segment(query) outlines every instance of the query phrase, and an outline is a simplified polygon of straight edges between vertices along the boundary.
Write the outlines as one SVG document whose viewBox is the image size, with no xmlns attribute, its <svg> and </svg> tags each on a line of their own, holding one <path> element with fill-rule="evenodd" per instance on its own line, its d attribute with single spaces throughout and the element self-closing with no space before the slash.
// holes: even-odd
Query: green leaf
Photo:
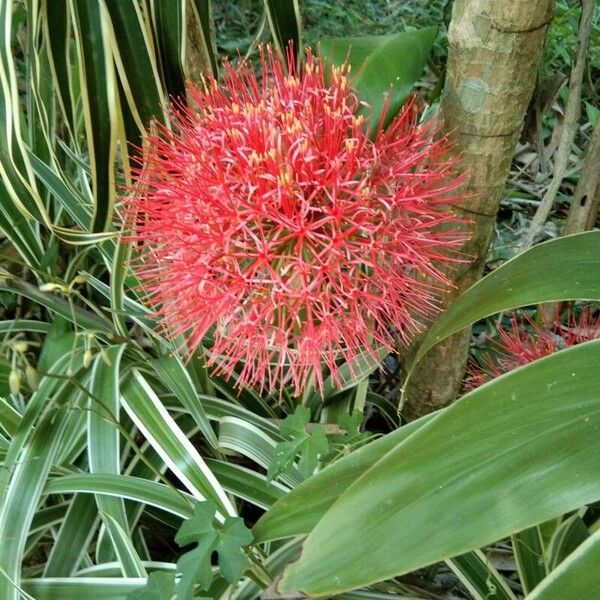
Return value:
<svg viewBox="0 0 600 600">
<path fill-rule="evenodd" d="M 268 467 L 267 474 L 268 480 L 271 481 L 283 473 L 287 472 L 292 466 L 297 455 L 303 447 L 308 436 L 301 438 L 296 438 L 292 440 L 278 443 L 274 450 L 272 459 Z"/>
<path fill-rule="evenodd" d="M 156 482 L 128 475 L 102 474 L 90 474 L 86 473 L 68 475 L 49 481 L 44 491 L 47 494 L 57 494 L 80 493 L 101 494 L 134 501 L 157 507 L 170 513 L 186 519 L 192 516 L 195 500 L 189 494 Z"/>
<path fill-rule="evenodd" d="M 197 450 L 186 437 L 141 373 L 132 368 L 132 376 L 128 378 L 122 388 L 122 406 L 155 450 L 190 492 L 199 499 L 211 499 L 223 515 L 236 515 L 235 508 Z"/>
<path fill-rule="evenodd" d="M 58 318 L 54 322 L 51 330 L 46 337 L 42 347 L 37 366 L 38 371 L 43 373 L 48 371 L 53 364 L 63 356 L 70 354 L 74 350 L 75 334 L 69 327 L 64 319 Z"/>
<path fill-rule="evenodd" d="M 179 98 L 185 94 L 184 59 L 185 37 L 186 31 L 185 14 L 186 0 L 150 0 L 150 13 L 154 36 L 154 43 L 156 45 L 163 82 L 170 98 Z"/>
<path fill-rule="evenodd" d="M 177 563 L 177 568 L 181 573 L 181 578 L 177 586 L 177 600 L 189 600 L 193 598 L 195 586 L 199 585 L 202 590 L 208 590 L 212 581 L 212 576 L 211 555 L 215 548 L 215 544 L 217 539 L 217 532 L 212 532 L 198 542 L 197 547 L 181 556 Z"/>
<path fill-rule="evenodd" d="M 104 0 L 109 14 L 112 26 L 111 48 L 114 55 L 117 69 L 128 105 L 138 129 L 138 134 L 144 132 L 153 117 L 162 117 L 162 110 L 164 102 L 156 61 L 153 50 L 152 41 L 149 37 L 139 3 L 135 0 Z M 131 143 L 136 141 L 136 138 L 127 140 Z"/>
<path fill-rule="evenodd" d="M 547 549 L 549 569 L 553 570 L 570 554 L 590 536 L 590 532 L 582 519 L 581 514 L 576 513 L 562 522 L 556 529 L 551 539 Z"/>
<path fill-rule="evenodd" d="M 562 237 L 540 244 L 510 260 L 476 283 L 448 308 L 435 323 L 424 338 L 415 358 L 415 364 L 437 343 L 475 322 L 488 316 L 518 307 L 537 303 L 579 299 L 600 300 L 600 255 L 597 250 L 600 245 L 600 230 Z"/>
<path fill-rule="evenodd" d="M 382 457 L 439 413 L 434 413 L 403 426 L 399 429 L 347 455 L 308 479 L 278 501 L 262 516 L 253 529 L 256 540 L 262 542 L 309 533 L 316 524 L 344 491 L 357 479 Z"/>
<path fill-rule="evenodd" d="M 384 126 L 388 124 L 398 112 L 408 97 L 413 86 L 421 75 L 434 43 L 437 33 L 437 27 L 430 27 L 419 30 L 379 36 L 367 36 L 355 38 L 338 38 L 323 40 L 320 46 L 324 58 L 339 66 L 347 60 L 351 67 L 351 80 L 361 99 L 369 104 L 368 117 L 371 130 L 376 130 L 381 120 L 387 98 L 388 103 Z"/>
<path fill-rule="evenodd" d="M 274 504 L 277 500 L 285 495 L 288 489 L 277 482 L 269 482 L 265 476 L 257 472 L 231 462 L 207 459 L 206 462 L 225 490 L 235 496 L 263 509 L 267 509 Z"/>
<path fill-rule="evenodd" d="M 211 447 L 216 450 L 218 449 L 218 441 L 216 436 L 205 413 L 202 403 L 195 388 L 192 380 L 186 368 L 180 359 L 176 355 L 171 355 L 152 360 L 151 364 L 160 379 L 177 397 L 181 403 L 197 423 L 200 430 Z"/>
<path fill-rule="evenodd" d="M 231 583 L 235 582 L 241 574 L 245 560 L 241 548 L 252 542 L 253 538 L 251 531 L 247 529 L 242 519 L 238 517 L 227 517 L 219 528 L 215 528 L 215 506 L 209 502 L 204 502 L 196 505 L 194 515 L 188 520 L 183 523 L 176 536 L 175 540 L 180 545 L 195 543 L 199 544 L 196 548 L 182 556 L 178 562 L 178 568 L 182 574 L 182 579 L 177 588 L 178 598 L 190 598 L 194 586 L 197 582 L 203 590 L 207 590 L 211 584 L 212 578 L 211 556 L 213 551 L 217 550 L 219 557 L 219 564 L 221 575 Z"/>
<path fill-rule="evenodd" d="M 600 586 L 600 570 L 598 566 L 600 562 L 600 530 L 598 530 L 582 544 L 567 558 L 527 596 L 527 600 L 544 600 L 591 599 L 597 597 Z"/>
<path fill-rule="evenodd" d="M 520 581 L 524 592 L 526 593 L 530 591 L 542 581 L 547 576 L 547 568 L 545 558 L 545 551 L 541 531 L 538 525 L 512 535 L 513 551 L 516 560 Z"/>
<path fill-rule="evenodd" d="M 194 586 L 198 583 L 203 590 L 208 590 L 212 580 L 211 556 L 217 545 L 218 535 L 213 523 L 216 512 L 215 506 L 209 502 L 201 502 L 196 505 L 194 515 L 188 520 L 183 523 L 174 540 L 181 546 L 194 543 L 198 544 L 194 549 L 181 556 L 177 564 L 178 569 L 182 574 L 181 579 L 177 586 L 177 600 L 186 600 L 194 596 Z"/>
<path fill-rule="evenodd" d="M 281 57 L 286 57 L 288 47 L 291 41 L 295 57 L 301 52 L 301 26 L 300 9 L 298 0 L 263 0 L 266 13 L 274 43 Z"/>
<path fill-rule="evenodd" d="M 479 550 L 464 554 L 447 561 L 448 565 L 457 576 L 470 593 L 473 600 L 516 600 L 514 595 L 511 591 L 506 582 L 483 553 Z"/>
<path fill-rule="evenodd" d="M 73 108 L 70 80 L 69 42 L 70 32 L 70 14 L 67 0 L 56 0 L 51 3 L 42 2 L 42 15 L 45 31 L 45 40 L 47 44 L 49 59 L 52 65 L 54 74 L 53 83 L 56 89 L 59 104 L 63 117 L 73 132 L 75 128 L 75 119 Z"/>
<path fill-rule="evenodd" d="M 199 502 L 196 506 L 192 517 L 184 522 L 175 537 L 175 541 L 181 546 L 195 542 L 204 535 L 211 534 L 214 530 L 213 522 L 215 518 L 216 510 L 214 505 L 209 502 Z"/>
<path fill-rule="evenodd" d="M 291 468 L 297 455 L 300 455 L 298 470 L 305 478 L 313 474 L 319 465 L 320 459 L 328 453 L 329 445 L 324 429 L 317 425 L 311 434 L 307 433 L 306 427 L 310 419 L 310 411 L 306 406 L 298 405 L 293 414 L 287 416 L 280 425 L 281 434 L 291 439 L 278 443 L 274 450 L 272 459 L 269 465 L 267 474 L 270 481 Z"/>
<path fill-rule="evenodd" d="M 329 453 L 329 443 L 325 431 L 322 427 L 317 425 L 313 431 L 304 442 L 300 450 L 301 455 L 298 465 L 298 469 L 303 476 L 307 478 L 314 474 L 323 458 Z"/>
<path fill-rule="evenodd" d="M 249 544 L 253 541 L 253 537 L 252 533 L 245 525 L 243 520 L 238 517 L 228 517 L 223 524 L 217 549 L 219 556 L 219 565 L 221 574 L 228 582 L 233 583 L 239 578 L 242 572 L 245 561 L 241 548 Z"/>
<path fill-rule="evenodd" d="M 293 413 L 287 416 L 280 424 L 280 430 L 283 435 L 294 438 L 303 438 L 306 434 L 306 426 L 310 420 L 310 412 L 306 406 L 297 406 Z"/>
<path fill-rule="evenodd" d="M 147 580 L 140 578 L 128 579 L 112 577 L 72 577 L 68 578 L 40 578 L 23 580 L 23 589 L 37 600 L 80 600 L 84 598 L 92 598 L 96 600 L 126 600 L 129 593 L 144 586 Z M 20 595 L 19 600 L 23 600 Z"/>
<path fill-rule="evenodd" d="M 486 545 L 600 498 L 600 448 L 597 443 L 600 426 L 600 398 L 596 392 L 600 384 L 600 340 L 569 348 L 493 380 L 451 405 L 389 452 L 343 493 L 308 536 L 300 560 L 288 568 L 279 587 L 284 591 L 300 590 L 315 597 L 341 592 L 383 580 Z"/>
<path fill-rule="evenodd" d="M 81 88 L 86 134 L 91 165 L 94 202 L 94 212 L 91 225 L 92 232 L 104 231 L 111 226 L 115 192 L 114 169 L 117 146 L 117 99 L 113 58 L 110 46 L 109 28 L 110 22 L 105 8 L 102 3 L 83 0 L 73 0 L 71 4 L 74 11 L 73 20 L 80 72 Z"/>
<path fill-rule="evenodd" d="M 136 590 L 127 596 L 127 600 L 171 600 L 175 592 L 175 574 L 172 572 L 156 571 L 150 574 L 148 578 L 147 583 L 144 588 Z"/>
</svg>

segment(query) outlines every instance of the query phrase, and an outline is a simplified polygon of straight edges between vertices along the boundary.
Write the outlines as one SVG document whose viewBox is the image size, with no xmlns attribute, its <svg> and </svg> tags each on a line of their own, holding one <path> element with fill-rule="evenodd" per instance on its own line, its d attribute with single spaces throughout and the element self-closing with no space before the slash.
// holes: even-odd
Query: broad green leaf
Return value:
<svg viewBox="0 0 600 600">
<path fill-rule="evenodd" d="M 384 125 L 388 124 L 398 112 L 408 97 L 413 86 L 421 75 L 438 32 L 436 26 L 419 30 L 379 36 L 366 36 L 355 38 L 335 38 L 321 41 L 320 48 L 324 58 L 336 65 L 340 65 L 347 60 L 352 69 L 350 75 L 352 83 L 362 100 L 368 103 L 369 108 L 366 112 L 371 130 L 376 131 L 387 103 L 386 115 Z"/>
<path fill-rule="evenodd" d="M 600 570 L 598 566 L 600 562 L 600 530 L 598 530 L 584 542 L 567 558 L 527 596 L 527 600 L 544 600 L 591 599 L 597 597 L 600 586 Z"/>
<path fill-rule="evenodd" d="M 274 504 L 272 508 L 263 515 L 253 528 L 253 532 L 257 541 L 262 542 L 309 533 L 326 512 L 346 489 L 387 453 L 439 413 L 435 413 L 403 426 L 399 429 L 347 455 L 308 479 Z"/>
<path fill-rule="evenodd" d="M 540 244 L 510 260 L 476 283 L 448 308 L 433 325 L 423 340 L 415 359 L 415 363 L 439 342 L 482 318 L 504 311 L 526 305 L 563 300 L 600 300 L 600 255 L 597 250 L 600 245 L 600 230 L 562 237 Z"/>
<path fill-rule="evenodd" d="M 315 597 L 341 592 L 383 580 L 486 545 L 600 498 L 600 447 L 597 442 L 600 425 L 600 373 L 596 367 L 600 360 L 600 341 L 592 341 L 560 352 L 495 379 L 460 399 L 390 451 L 342 494 L 308 536 L 300 560 L 289 567 L 279 587 L 284 591 L 301 590 Z"/>
</svg>

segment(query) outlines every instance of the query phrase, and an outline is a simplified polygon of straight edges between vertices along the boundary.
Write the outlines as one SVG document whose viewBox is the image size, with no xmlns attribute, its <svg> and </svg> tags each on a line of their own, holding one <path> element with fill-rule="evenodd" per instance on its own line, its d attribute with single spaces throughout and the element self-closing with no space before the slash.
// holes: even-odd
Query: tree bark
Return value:
<svg viewBox="0 0 600 600">
<path fill-rule="evenodd" d="M 458 266 L 450 275 L 456 287 L 442 300 L 445 306 L 481 277 L 493 232 L 497 213 L 514 151 L 523 123 L 525 112 L 532 96 L 546 32 L 553 13 L 554 0 L 537 0 L 533 2 L 494 0 L 455 0 L 448 34 L 449 52 L 445 86 L 441 108 L 446 128 L 462 157 L 462 164 L 471 175 L 465 190 L 470 199 L 457 207 L 458 215 L 472 221 L 470 239 L 461 249 L 468 261 Z M 438 345 L 415 366 L 406 394 L 403 417 L 413 419 L 447 405 L 456 397 L 466 364 L 470 332 L 464 330 Z"/>
<path fill-rule="evenodd" d="M 576 189 L 573 195 L 564 232 L 565 235 L 586 231 L 593 228 L 600 206 L 600 121 L 595 126 L 588 143 L 587 152 L 581 171 Z"/>
</svg>

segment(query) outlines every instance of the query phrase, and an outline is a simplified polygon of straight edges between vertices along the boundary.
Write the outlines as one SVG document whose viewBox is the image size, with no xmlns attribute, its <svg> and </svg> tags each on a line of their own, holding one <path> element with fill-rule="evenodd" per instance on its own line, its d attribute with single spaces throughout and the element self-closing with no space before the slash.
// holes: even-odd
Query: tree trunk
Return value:
<svg viewBox="0 0 600 600">
<path fill-rule="evenodd" d="M 564 233 L 564 235 L 578 233 L 592 229 L 598 214 L 600 203 L 600 120 L 595 126 L 588 144 L 586 156 L 582 167 L 577 186 L 572 198 Z"/>
<path fill-rule="evenodd" d="M 459 206 L 456 213 L 473 221 L 471 238 L 461 250 L 470 262 L 459 265 L 450 275 L 456 288 L 443 299 L 445 306 L 481 277 L 497 214 L 516 143 L 522 127 L 525 113 L 533 92 L 542 52 L 545 35 L 553 12 L 553 0 L 538 0 L 531 2 L 496 0 L 455 0 L 448 34 L 449 52 L 445 87 L 442 100 L 442 112 L 446 127 L 463 158 L 464 168 L 472 174 L 465 190 L 472 198 Z M 438 345 L 416 366 L 407 390 L 403 416 L 412 419 L 447 405 L 456 397 L 466 362 L 470 332 L 464 330 Z"/>
</svg>

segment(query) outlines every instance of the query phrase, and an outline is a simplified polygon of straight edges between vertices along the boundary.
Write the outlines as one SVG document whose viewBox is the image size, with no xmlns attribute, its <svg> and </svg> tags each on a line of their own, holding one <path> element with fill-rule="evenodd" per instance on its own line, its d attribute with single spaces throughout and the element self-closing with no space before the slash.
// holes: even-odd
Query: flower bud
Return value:
<svg viewBox="0 0 600 600">
<path fill-rule="evenodd" d="M 10 374 L 8 379 L 9 387 L 11 394 L 15 396 L 19 395 L 21 387 L 21 378 L 19 373 L 15 370 L 11 370 Z"/>
<path fill-rule="evenodd" d="M 65 292 L 67 288 L 64 286 L 60 284 L 54 283 L 46 283 L 40 285 L 39 288 L 40 291 L 45 292 L 53 293 L 54 292 Z"/>
<path fill-rule="evenodd" d="M 21 353 L 22 354 L 26 352 L 28 348 L 28 344 L 26 341 L 18 340 L 20 341 L 13 342 L 12 346 L 15 352 Z"/>
<path fill-rule="evenodd" d="M 84 368 L 89 368 L 93 358 L 93 354 L 92 350 L 89 349 L 84 352 L 83 359 L 83 364 Z"/>
<path fill-rule="evenodd" d="M 28 384 L 32 391 L 36 391 L 38 387 L 39 383 L 39 375 L 36 369 L 31 365 L 27 363 L 25 370 L 25 374 Z"/>
</svg>

